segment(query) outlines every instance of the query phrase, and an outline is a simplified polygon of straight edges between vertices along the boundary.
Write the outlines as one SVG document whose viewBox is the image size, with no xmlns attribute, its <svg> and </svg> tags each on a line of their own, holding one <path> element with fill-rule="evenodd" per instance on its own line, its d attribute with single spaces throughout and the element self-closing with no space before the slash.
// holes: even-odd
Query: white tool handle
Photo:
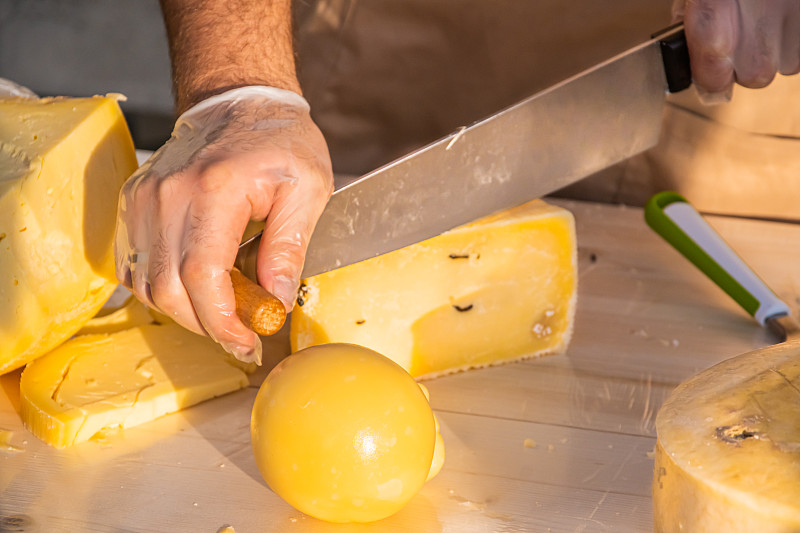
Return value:
<svg viewBox="0 0 800 533">
<path fill-rule="evenodd" d="M 647 223 L 731 296 L 762 325 L 766 324 L 766 318 L 790 314 L 790 309 L 742 260 L 720 236 L 684 198 L 675 193 L 665 192 L 654 196 L 647 205 L 645 212 Z"/>
</svg>

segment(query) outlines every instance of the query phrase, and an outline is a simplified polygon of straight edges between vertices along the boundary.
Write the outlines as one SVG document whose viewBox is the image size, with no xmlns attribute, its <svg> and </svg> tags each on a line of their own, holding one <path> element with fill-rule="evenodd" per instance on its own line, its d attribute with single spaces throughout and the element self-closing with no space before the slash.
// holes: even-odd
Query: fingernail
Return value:
<svg viewBox="0 0 800 533">
<path fill-rule="evenodd" d="M 731 102 L 732 97 L 733 87 L 731 86 L 723 92 L 709 92 L 701 88 L 696 86 L 697 94 L 701 103 L 705 105 L 717 105 Z"/>
<path fill-rule="evenodd" d="M 275 276 L 273 280 L 273 295 L 282 301 L 287 308 L 291 310 L 297 296 L 297 291 L 300 283 L 295 279 L 288 276 Z"/>
<path fill-rule="evenodd" d="M 221 342 L 220 344 L 224 350 L 231 354 L 237 359 L 245 363 L 250 363 L 254 362 L 258 365 L 261 365 L 262 359 L 262 347 L 261 340 L 255 335 L 255 342 L 253 346 L 248 346 L 237 343 L 229 343 Z"/>
</svg>

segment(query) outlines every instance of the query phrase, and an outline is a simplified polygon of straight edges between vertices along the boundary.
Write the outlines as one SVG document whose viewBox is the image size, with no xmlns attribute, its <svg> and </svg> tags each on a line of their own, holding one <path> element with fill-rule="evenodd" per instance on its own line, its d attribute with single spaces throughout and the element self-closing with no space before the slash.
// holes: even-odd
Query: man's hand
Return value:
<svg viewBox="0 0 800 533">
<path fill-rule="evenodd" d="M 761 88 L 769 84 L 777 73 L 789 75 L 800 72 L 800 3 L 796 0 L 675 0 L 673 4 L 673 19 L 684 21 L 692 68 L 693 82 L 701 95 L 708 101 L 724 101 L 729 100 L 734 82 L 749 88 Z"/>
<path fill-rule="evenodd" d="M 260 342 L 256 334 L 245 327 L 237 316 L 230 273 L 246 224 L 251 220 L 267 220 L 258 255 L 258 282 L 283 302 L 287 310 L 291 310 L 299 283 L 306 249 L 314 227 L 332 191 L 333 182 L 328 151 L 322 135 L 310 117 L 305 99 L 293 92 L 269 87 L 243 87 L 209 98 L 181 115 L 170 140 L 127 181 L 121 192 L 119 218 L 115 243 L 117 276 L 137 297 L 196 333 L 206 333 L 242 360 L 260 360 Z"/>
<path fill-rule="evenodd" d="M 117 276 L 136 296 L 191 330 L 207 334 L 240 359 L 260 361 L 261 345 L 258 336 L 244 325 L 237 316 L 230 273 L 244 229 L 250 219 L 267 221 L 256 260 L 259 283 L 292 310 L 310 235 L 333 189 L 331 165 L 326 143 L 311 117 L 296 76 L 291 29 L 291 0 L 160 0 L 169 42 L 178 119 L 171 139 L 126 182 L 121 194 L 115 244 Z"/>
<path fill-rule="evenodd" d="M 0 98 L 28 98 L 35 99 L 39 97 L 31 90 L 10 80 L 4 78 L 0 78 Z"/>
</svg>

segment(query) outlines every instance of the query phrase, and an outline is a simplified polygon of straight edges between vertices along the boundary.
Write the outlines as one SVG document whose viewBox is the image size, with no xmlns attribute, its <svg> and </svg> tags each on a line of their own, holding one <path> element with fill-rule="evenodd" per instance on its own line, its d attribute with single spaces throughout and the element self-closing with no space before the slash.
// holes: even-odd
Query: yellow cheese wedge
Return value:
<svg viewBox="0 0 800 533">
<path fill-rule="evenodd" d="M 122 184 L 137 167 L 135 152 L 127 127 L 116 100 L 103 97 L 74 99 L 0 99 L 0 274 L 0 374 L 19 367 L 50 350 L 73 334 L 99 310 L 116 286 L 112 245 L 118 194 Z"/>
<path fill-rule="evenodd" d="M 363 345 L 390 357 L 415 377 L 427 377 L 529 357 L 564 352 L 571 336 L 577 291 L 576 242 L 573 216 L 566 210 L 537 200 L 458 228 L 417 244 L 362 262 L 306 279 L 291 317 L 290 339 L 293 352 L 317 344 L 341 342 Z"/>
<path fill-rule="evenodd" d="M 787 343 L 742 355 L 718 364 L 680 385 L 665 402 L 657 417 L 656 425 L 658 437 L 653 484 L 655 530 L 659 533 L 687 532 L 696 533 L 795 533 L 800 531 L 800 343 Z"/>
<path fill-rule="evenodd" d="M 175 324 L 150 324 L 110 334 L 87 335 L 75 337 L 27 365 L 22 374 L 20 386 L 21 414 L 24 423 L 31 432 L 52 446 L 61 448 L 88 440 L 111 429 L 132 427 L 212 398 L 248 386 L 248 377 L 218 345 L 208 338 L 197 335 Z"/>
</svg>

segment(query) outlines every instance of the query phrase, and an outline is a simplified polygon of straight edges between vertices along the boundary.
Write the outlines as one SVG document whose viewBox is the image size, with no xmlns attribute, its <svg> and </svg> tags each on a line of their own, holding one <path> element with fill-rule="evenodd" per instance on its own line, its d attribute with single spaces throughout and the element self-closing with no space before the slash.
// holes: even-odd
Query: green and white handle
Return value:
<svg viewBox="0 0 800 533">
<path fill-rule="evenodd" d="M 695 265 L 728 294 L 762 325 L 766 325 L 767 318 L 791 314 L 789 308 L 742 260 L 720 236 L 688 202 L 685 198 L 674 192 L 666 191 L 657 194 L 648 201 L 645 207 L 645 219 L 648 225 Z"/>
</svg>

